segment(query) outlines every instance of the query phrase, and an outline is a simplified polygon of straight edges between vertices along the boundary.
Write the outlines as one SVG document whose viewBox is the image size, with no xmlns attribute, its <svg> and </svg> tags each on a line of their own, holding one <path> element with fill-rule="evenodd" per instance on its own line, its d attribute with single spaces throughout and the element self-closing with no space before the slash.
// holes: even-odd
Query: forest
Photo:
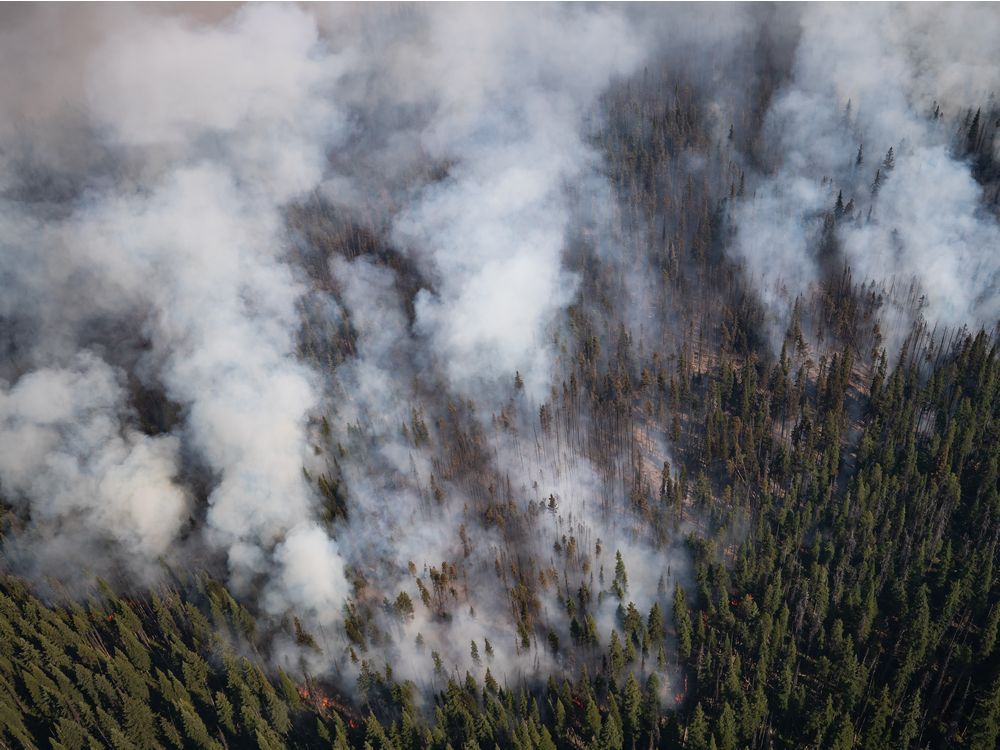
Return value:
<svg viewBox="0 0 1000 750">
<path fill-rule="evenodd" d="M 0 8 L 0 250 L 0 748 L 647 749 L 993 750 L 1000 740 L 1000 270 L 1000 63 L 994 62 L 1000 10 L 986 5 L 330 5 Z"/>
</svg>

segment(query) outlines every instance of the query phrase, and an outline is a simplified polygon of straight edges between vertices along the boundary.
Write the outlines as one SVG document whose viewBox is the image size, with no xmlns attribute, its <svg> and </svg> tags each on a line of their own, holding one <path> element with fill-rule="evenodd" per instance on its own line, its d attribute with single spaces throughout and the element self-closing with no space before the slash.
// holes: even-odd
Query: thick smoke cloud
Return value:
<svg viewBox="0 0 1000 750">
<path fill-rule="evenodd" d="M 73 472 L 41 471 L 32 484 L 6 469 L 2 477 L 5 494 L 25 496 L 35 525 L 54 517 L 53 546 L 78 541 L 63 518 L 76 512 L 77 496 L 100 509 L 88 522 L 98 532 L 126 540 L 125 552 L 142 560 L 165 554 L 185 515 L 184 490 L 176 483 L 181 451 L 212 476 L 203 541 L 226 552 L 234 585 L 245 588 L 261 574 L 277 589 L 268 600 L 336 612 L 347 591 L 335 542 L 317 544 L 312 495 L 302 474 L 307 415 L 319 399 L 314 374 L 294 360 L 297 302 L 303 291 L 284 262 L 281 207 L 321 181 L 325 153 L 342 124 L 324 88 L 338 77 L 341 61 L 323 50 L 313 19 L 293 7 L 263 6 L 243 9 L 220 26 L 203 26 L 185 17 L 148 17 L 131 12 L 113 20 L 79 61 L 85 70 L 75 102 L 98 144 L 114 155 L 114 174 L 88 185 L 89 174 L 67 176 L 80 187 L 57 207 L 17 205 L 15 195 L 6 201 L 5 212 L 49 215 L 7 241 L 2 270 L 8 289 L 4 320 L 24 320 L 21 299 L 45 299 L 43 317 L 23 321 L 34 335 L 16 351 L 24 371 L 43 364 L 65 383 L 64 413 L 35 415 L 43 371 L 16 373 L 4 397 L 11 441 L 35 425 L 69 424 L 66 453 L 81 459 L 98 492 L 74 482 Z M 184 417 L 169 435 L 139 438 L 120 386 L 125 367 L 176 405 Z M 100 316 L 129 313 L 142 348 L 127 350 L 135 341 L 98 341 L 86 358 L 73 349 Z M 304 586 L 299 555 L 288 550 L 296 539 L 307 543 L 328 577 L 325 586 Z M 70 308 L 49 316 L 48 308 L 61 308 L 58 292 L 82 282 L 89 293 L 64 299 Z M 108 493 L 141 475 L 142 483 L 110 503 Z M 129 513 L 112 512 L 124 502 Z"/>
<path fill-rule="evenodd" d="M 1000 238 L 996 217 L 982 211 L 982 191 L 955 145 L 954 121 L 972 104 L 983 102 L 1000 87 L 997 66 L 986 64 L 990 37 L 998 31 L 998 18 L 991 8 L 876 6 L 846 10 L 837 6 L 814 6 L 801 11 L 802 32 L 790 81 L 778 92 L 768 114 L 766 129 L 768 156 L 776 168 L 756 186 L 755 194 L 737 209 L 735 251 L 759 277 L 765 300 L 770 306 L 779 341 L 791 300 L 821 280 L 824 261 L 820 247 L 824 216 L 833 211 L 839 193 L 845 207 L 836 229 L 839 251 L 859 279 L 907 289 L 913 280 L 924 297 L 922 314 L 931 323 L 955 328 L 967 324 L 994 324 L 1000 311 L 996 297 L 997 268 L 992 256 Z M 894 164 L 883 163 L 891 147 Z M 931 116 L 936 104 L 945 116 Z"/>
<path fill-rule="evenodd" d="M 185 491 L 172 480 L 178 472 L 179 440 L 173 436 L 147 436 L 134 429 L 119 430 L 123 397 L 119 373 L 93 355 L 82 351 L 66 368 L 42 368 L 25 375 L 11 388 L 0 393 L 0 470 L 7 495 L 17 503 L 30 498 L 31 523 L 22 542 L 41 566 L 58 564 L 75 554 L 88 559 L 81 545 L 92 533 L 107 533 L 130 554 L 142 559 L 153 559 L 168 552 L 187 515 L 189 500 Z M 60 528 L 59 539 L 50 538 L 52 527 Z"/>
<path fill-rule="evenodd" d="M 467 487 L 445 483 L 442 507 L 428 509 L 434 452 L 399 435 L 431 387 L 477 403 L 482 422 L 509 397 L 516 371 L 523 377 L 525 430 L 548 393 L 559 314 L 573 298 L 576 280 L 562 268 L 562 247 L 569 220 L 567 184 L 596 175 L 599 160 L 584 139 L 583 120 L 612 78 L 632 72 L 644 54 L 638 33 L 621 12 L 598 8 L 405 10 L 371 25 L 371 14 L 329 8 L 317 17 L 293 7 L 251 6 L 210 22 L 187 14 L 150 14 L 133 9 L 87 22 L 69 63 L 57 61 L 59 92 L 32 93 L 5 82 L 45 124 L 38 144 L 62 142 L 72 123 L 83 123 L 76 154 L 97 148 L 102 158 L 26 158 L 31 137 L 15 124 L 8 131 L 6 157 L 22 171 L 3 202 L 9 228 L 1 273 L 12 293 L 3 311 L 13 357 L 5 370 L 3 440 L 20 446 L 2 466 L 3 492 L 27 511 L 34 531 L 54 548 L 75 549 L 85 538 L 118 540 L 112 558 L 130 565 L 180 561 L 182 548 L 224 552 L 231 584 L 278 616 L 292 610 L 309 627 L 338 622 L 360 575 L 386 596 L 412 587 L 411 563 L 423 570 L 459 556 L 464 534 L 474 535 L 476 553 L 464 569 L 466 588 L 485 587 L 448 627 L 423 610 L 398 638 L 416 676 L 426 672 L 429 656 L 412 655 L 415 635 L 454 664 L 467 663 L 469 640 L 489 638 L 505 674 L 538 667 L 538 658 L 511 643 L 502 583 L 489 583 L 504 541 L 462 513 Z M 330 263 L 339 298 L 321 305 L 336 326 L 346 314 L 357 336 L 355 353 L 333 372 L 321 372 L 295 356 L 305 279 L 290 258 L 282 210 L 316 190 L 347 213 L 369 198 L 364 179 L 338 167 L 338 148 L 404 177 L 403 161 L 447 163 L 447 176 L 402 189 L 388 233 L 426 281 L 412 299 L 396 301 L 399 278 L 365 259 Z M 308 425 L 326 406 L 335 416 L 328 441 L 348 446 L 339 466 L 348 496 L 349 519 L 338 530 L 322 525 L 311 477 L 324 468 Z M 134 389 L 160 394 L 174 417 L 150 428 L 134 402 Z M 66 19 L 42 14 L 16 19 L 31 34 L 48 40 Z M 39 389 L 56 389 L 63 388 L 60 408 L 38 409 Z M 377 108 L 410 114 L 366 131 Z M 46 468 L 63 453 L 73 459 L 74 472 Z M 69 563 L 41 573 L 74 579 Z M 68 521 L 85 508 L 97 509 L 82 526 Z M 65 186 L 60 192 L 38 187 L 40 175 Z M 79 473 L 87 474 L 96 489 L 80 493 Z M 20 303 L 59 295 L 63 305 Z M 494 472 L 512 469 L 498 452 Z M 524 542 L 547 550 L 550 539 Z"/>
<path fill-rule="evenodd" d="M 376 56 L 386 64 L 366 77 L 367 87 L 391 111 L 419 104 L 420 113 L 380 139 L 394 150 L 405 142 L 427 159 L 447 163 L 447 176 L 421 186 L 403 200 L 388 229 L 389 238 L 412 263 L 426 283 L 411 300 L 399 299 L 396 272 L 363 259 L 331 263 L 343 311 L 356 335 L 352 356 L 333 373 L 333 443 L 344 450 L 338 463 L 348 494 L 348 520 L 340 547 L 351 568 L 364 579 L 364 595 L 393 598 L 401 591 L 419 601 L 415 576 L 428 588 L 445 561 L 458 568 L 454 612 L 446 621 L 431 608 L 419 607 L 413 619 L 382 624 L 397 637 L 392 663 L 396 674 L 425 682 L 438 655 L 445 667 L 481 674 L 486 665 L 470 657 L 470 641 L 493 650 L 492 668 L 499 678 L 512 679 L 556 666 L 545 650 L 519 645 L 512 621 L 508 569 L 520 560 L 549 561 L 553 543 L 570 527 L 591 541 L 604 538 L 604 562 L 614 559 L 615 540 L 637 542 L 599 511 L 602 483 L 580 455 L 549 456 L 529 456 L 529 443 L 539 404 L 548 399 L 556 354 L 554 343 L 563 309 L 576 297 L 576 278 L 565 270 L 562 256 L 570 219 L 571 186 L 583 182 L 605 198 L 597 155 L 587 142 L 584 122 L 611 79 L 634 71 L 644 54 L 640 33 L 624 16 L 607 10 L 462 8 L 423 13 L 399 35 L 381 41 Z M 455 404 L 471 403 L 476 417 L 465 427 L 489 441 L 486 471 L 498 479 L 515 477 L 509 523 L 528 523 L 524 534 L 482 525 L 475 491 L 462 476 L 443 479 L 435 447 L 446 441 L 440 415 L 423 410 L 443 389 Z M 553 528 L 538 519 L 537 503 L 550 495 L 561 497 L 570 523 Z M 551 591 L 540 604 L 542 619 L 569 640 L 569 624 Z M 358 191 L 342 191 L 342 175 L 326 183 L 328 199 L 351 205 Z M 488 421 L 501 408 L 517 423 L 514 436 L 496 433 Z M 659 557 L 651 548 L 635 546 L 630 560 L 639 569 Z M 655 600 L 658 581 L 642 587 L 636 601 Z M 524 385 L 512 402 L 515 372 Z M 429 434 L 417 439 L 418 419 Z M 407 319 L 406 302 L 413 302 L 413 321 Z"/>
<path fill-rule="evenodd" d="M 679 10 L 671 17 L 614 6 L 316 8 L 256 5 L 233 9 L 14 10 L 0 37 L 0 92 L 13 114 L 0 120 L 0 347 L 0 492 L 24 522 L 4 552 L 22 571 L 79 585 L 95 574 L 155 582 L 159 563 L 220 565 L 233 589 L 281 623 L 289 614 L 321 634 L 322 655 L 278 637 L 275 658 L 293 665 L 307 657 L 311 671 L 353 673 L 373 653 L 403 676 L 431 685 L 433 669 L 493 672 L 509 680 L 571 665 L 535 642 L 544 630 L 569 640 L 565 600 L 586 585 L 595 591 L 602 640 L 616 620 L 618 601 L 609 591 L 619 549 L 630 573 L 629 598 L 645 611 L 690 574 L 678 540 L 654 539 L 628 504 L 620 455 L 611 468 L 597 466 L 584 424 L 543 424 L 540 407 L 558 405 L 555 377 L 566 361 L 566 311 L 572 303 L 595 314 L 566 258 L 567 238 L 589 205 L 588 227 L 623 226 L 593 135 L 601 95 L 620 79 L 636 80 L 648 62 L 667 60 L 704 83 L 711 130 L 721 142 L 729 129 L 724 102 L 741 99 L 741 83 L 773 72 L 747 68 L 769 13 Z M 942 123 L 928 119 L 930 90 L 946 108 L 994 88 L 984 32 L 959 49 L 959 31 L 996 26 L 995 15 L 959 10 L 809 8 L 790 15 L 768 33 L 777 57 L 794 58 L 789 78 L 771 100 L 746 197 L 733 200 L 734 247 L 777 322 L 792 297 L 823 278 L 818 238 L 839 191 L 852 204 L 836 222 L 837 251 L 865 278 L 917 277 L 927 297 L 927 315 L 950 325 L 996 317 L 996 222 L 980 213 L 980 191 Z M 652 228 L 593 237 L 594 259 L 621 282 L 623 319 L 653 351 L 663 340 L 642 330 L 663 290 L 637 239 Z M 290 216 L 364 224 L 379 252 L 319 248 Z M 378 631 L 347 636 L 340 625 L 359 608 L 367 609 Z M 702 179 L 703 157 L 681 153 L 675 177 Z M 873 192 L 874 171 L 891 145 L 897 160 Z M 305 352 L 305 327 L 328 348 L 347 341 L 343 351 Z M 417 605 L 411 615 L 393 604 L 403 592 Z M 518 618 L 536 623 L 535 633 L 515 633 Z M 660 460 L 670 449 L 644 433 Z"/>
<path fill-rule="evenodd" d="M 582 140 L 580 118 L 613 76 L 630 72 L 642 54 L 623 17 L 610 11 L 568 12 L 557 9 L 522 11 L 468 7 L 434 15 L 418 75 L 419 80 L 446 82 L 430 92 L 440 112 L 424 133 L 425 148 L 432 154 L 458 160 L 445 183 L 429 186 L 395 224 L 401 243 L 416 246 L 440 281 L 436 294 L 423 294 L 417 298 L 417 326 L 431 338 L 446 365 L 450 379 L 466 397 L 482 393 L 484 372 L 508 378 L 518 369 L 536 400 L 547 390 L 552 366 L 550 343 L 555 314 L 572 300 L 575 281 L 562 270 L 561 253 L 568 220 L 565 184 L 578 181 L 595 159 Z"/>
</svg>

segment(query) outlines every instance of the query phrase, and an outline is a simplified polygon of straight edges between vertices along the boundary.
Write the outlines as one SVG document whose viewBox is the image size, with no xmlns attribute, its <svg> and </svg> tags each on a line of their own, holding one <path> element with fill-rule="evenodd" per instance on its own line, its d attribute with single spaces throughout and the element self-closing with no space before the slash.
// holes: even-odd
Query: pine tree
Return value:
<svg viewBox="0 0 1000 750">
<path fill-rule="evenodd" d="M 691 750 L 708 750 L 708 723 L 700 702 L 696 704 L 690 723 L 687 728 L 687 738 L 685 747 Z"/>
<path fill-rule="evenodd" d="M 625 730 L 626 736 L 633 739 L 637 737 L 641 726 L 640 721 L 642 713 L 642 693 L 634 673 L 629 673 L 623 691 L 623 705 Z"/>
<path fill-rule="evenodd" d="M 592 696 L 588 696 L 585 715 L 587 725 L 590 729 L 591 737 L 596 738 L 600 734 L 602 722 L 601 716 L 596 703 L 594 701 Z"/>
<path fill-rule="evenodd" d="M 997 747 L 998 740 L 1000 740 L 1000 676 L 994 679 L 992 687 L 977 701 L 974 713 L 969 746 L 971 750 L 990 750 Z"/>
<path fill-rule="evenodd" d="M 911 699 L 907 706 L 899 732 L 898 748 L 909 748 L 914 739 L 916 739 L 918 733 L 922 708 L 922 701 L 918 692 Z"/>
<path fill-rule="evenodd" d="M 845 713 L 841 715 L 830 750 L 851 750 L 854 746 L 855 730 L 849 714 Z"/>
<path fill-rule="evenodd" d="M 976 112 L 968 128 L 966 136 L 966 154 L 972 154 L 977 151 L 980 131 L 981 108 L 977 108 Z"/>
<path fill-rule="evenodd" d="M 873 198 L 877 196 L 881 188 L 883 181 L 881 169 L 877 169 L 875 175 L 874 179 L 871 185 L 871 194 Z"/>
<path fill-rule="evenodd" d="M 655 645 L 661 643 L 665 635 L 664 620 L 661 608 L 658 602 L 654 602 L 647 618 L 647 629 L 651 643 Z"/>
<path fill-rule="evenodd" d="M 628 593 L 628 578 L 624 562 L 622 557 L 620 551 L 616 551 L 615 577 L 614 580 L 616 591 L 620 600 L 624 599 L 624 593 Z"/>
<path fill-rule="evenodd" d="M 893 147 L 890 147 L 887 152 L 882 164 L 882 169 L 887 173 L 893 170 L 895 166 L 895 158 L 894 151 Z"/>
<path fill-rule="evenodd" d="M 678 653 L 681 659 L 686 659 L 690 657 L 692 648 L 692 637 L 690 616 L 687 607 L 683 588 L 678 583 L 675 587 L 673 599 L 673 617 L 678 645 Z"/>
<path fill-rule="evenodd" d="M 728 701 L 724 701 L 717 725 L 718 729 L 718 742 L 719 750 L 736 750 L 738 740 L 736 719 L 734 711 Z"/>
<path fill-rule="evenodd" d="M 888 688 L 883 686 L 875 712 L 865 728 L 865 732 L 863 746 L 864 750 L 889 750 L 888 722 L 891 717 L 892 707 Z"/>
</svg>

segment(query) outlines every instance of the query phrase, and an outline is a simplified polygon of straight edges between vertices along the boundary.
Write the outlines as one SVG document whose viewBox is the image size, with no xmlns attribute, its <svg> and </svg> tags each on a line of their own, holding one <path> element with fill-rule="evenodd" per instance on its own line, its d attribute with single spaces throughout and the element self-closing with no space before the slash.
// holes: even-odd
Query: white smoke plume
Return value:
<svg viewBox="0 0 1000 750">
<path fill-rule="evenodd" d="M 378 49 L 385 64 L 368 84 L 396 108 L 419 102 L 430 112 L 385 138 L 385 142 L 413 144 L 427 158 L 448 164 L 446 177 L 423 186 L 401 204 L 388 234 L 427 282 L 412 299 L 414 320 L 408 321 L 394 271 L 365 259 L 332 263 L 341 305 L 356 335 L 353 356 L 335 370 L 333 441 L 344 450 L 338 462 L 348 492 L 348 520 L 340 547 L 351 568 L 363 577 L 371 593 L 392 599 L 401 591 L 420 601 L 415 576 L 427 585 L 444 564 L 458 561 L 457 604 L 447 620 L 420 605 L 413 620 L 381 623 L 397 636 L 392 664 L 396 675 L 426 682 L 438 655 L 445 669 L 479 673 L 489 665 L 500 679 L 513 679 L 554 666 L 545 649 L 519 646 L 508 598 L 508 567 L 520 562 L 507 532 L 482 524 L 480 500 L 462 479 L 444 480 L 431 445 L 439 443 L 440 415 L 423 411 L 429 395 L 444 387 L 455 404 L 472 403 L 476 417 L 468 427 L 475 434 L 502 408 L 511 411 L 520 431 L 530 434 L 539 404 L 548 399 L 555 361 L 554 342 L 563 309 L 575 298 L 576 279 L 565 271 L 562 257 L 570 219 L 570 184 L 598 182 L 599 157 L 585 141 L 584 119 L 612 78 L 632 72 L 644 55 L 640 35 L 624 16 L 610 10 L 481 8 L 429 10 Z M 539 499 L 565 491 L 567 512 L 578 502 L 593 504 L 592 512 L 575 519 L 595 539 L 616 537 L 597 510 L 601 486 L 582 457 L 570 456 L 581 477 L 547 475 L 551 459 L 523 459 L 530 439 L 526 434 L 519 449 L 487 426 L 488 462 L 497 477 L 515 477 L 510 518 L 524 517 L 535 526 Z M 516 542 L 526 559 L 546 561 L 559 534 L 540 527 Z M 556 601 L 545 596 L 542 619 L 569 640 L 568 625 Z M 358 197 L 336 178 L 326 186 L 330 200 L 352 204 Z M 489 641 L 496 661 L 476 663 L 469 650 L 473 640 L 483 654 Z M 523 380 L 522 405 L 510 404 L 516 372 Z M 638 570 L 657 567 L 659 558 L 651 551 L 648 559 L 632 556 Z M 418 417 L 426 424 L 427 438 L 416 439 Z M 498 503 L 505 490 L 492 486 Z"/>
<path fill-rule="evenodd" d="M 246 6 L 216 17 L 128 8 L 121 15 L 82 14 L 82 35 L 56 63 L 58 90 L 33 91 L 10 75 L 2 84 L 23 115 L 41 118 L 35 137 L 20 123 L 4 122 L 4 159 L 14 173 L 3 201 L 6 234 L 0 272 L 12 294 L 0 312 L 10 332 L 11 361 L 4 366 L 1 440 L 13 447 L 0 466 L 3 496 L 27 512 L 31 533 L 64 552 L 115 539 L 112 560 L 154 571 L 156 559 L 181 565 L 187 553 L 224 554 L 231 585 L 277 616 L 292 611 L 310 628 L 338 624 L 361 576 L 386 597 L 411 587 L 416 574 L 460 557 L 466 525 L 477 550 L 463 570 L 470 607 L 445 625 L 422 607 L 398 636 L 404 675 L 426 674 L 429 655 L 411 647 L 416 634 L 451 667 L 469 664 L 468 642 L 489 637 L 504 675 L 538 669 L 540 657 L 515 645 L 493 567 L 507 542 L 478 523 L 462 483 L 442 481 L 443 504 L 429 508 L 435 452 L 400 435 L 432 388 L 474 405 L 476 430 L 509 398 L 516 371 L 523 377 L 527 426 L 548 394 L 560 313 L 574 297 L 577 282 L 561 265 L 571 182 L 594 179 L 599 160 L 585 140 L 583 121 L 608 83 L 633 71 L 644 55 L 641 35 L 623 13 L 605 8 L 469 8 L 363 12 L 336 8 L 313 13 L 289 6 Z M 319 304 L 333 326 L 343 314 L 356 331 L 356 351 L 332 372 L 315 369 L 296 357 L 302 304 L 317 297 L 292 261 L 283 210 L 319 190 L 337 211 L 357 210 L 370 186 L 354 172 L 334 170 L 340 149 L 404 176 L 404 162 L 447 163 L 446 177 L 403 189 L 389 221 L 389 236 L 425 281 L 413 298 L 400 300 L 395 273 L 366 259 L 330 263 L 338 301 Z M 348 520 L 332 528 L 321 522 L 320 499 L 310 481 L 325 468 L 308 426 L 326 404 L 335 416 L 326 450 L 339 440 L 347 452 L 338 459 L 348 501 Z M 69 17 L 44 13 L 13 16 L 15 33 L 54 43 Z M 150 428 L 133 397 L 135 391 L 159 393 L 171 416 Z M 415 113 L 367 133 L 362 122 L 379 107 Z M 39 574 L 75 580 L 71 552 Z M 520 486 L 520 513 L 537 500 Z M 499 453 L 493 459 L 496 475 L 511 468 Z M 11 60 L 33 54 L 11 42 Z M 74 140 L 66 136 L 75 122 L 84 126 Z M 39 175 L 60 185 L 38 189 Z"/>
<path fill-rule="evenodd" d="M 178 471 L 179 440 L 173 436 L 147 436 L 134 429 L 119 430 L 123 398 L 120 374 L 89 352 L 81 352 L 66 368 L 41 368 L 22 377 L 11 389 L 0 392 L 0 471 L 7 494 L 16 504 L 30 498 L 31 517 L 27 537 L 18 540 L 30 549 L 36 567 L 66 565 L 75 554 L 87 565 L 86 540 L 94 533 L 106 533 L 137 559 L 153 559 L 168 552 L 187 516 L 189 500 L 185 491 L 173 481 Z M 59 539 L 51 539 L 52 527 L 60 528 Z"/>
<path fill-rule="evenodd" d="M 170 543 L 188 514 L 185 491 L 176 481 L 181 450 L 212 476 L 203 541 L 226 552 L 234 586 L 245 589 L 261 575 L 275 589 L 267 599 L 280 611 L 292 604 L 336 617 L 347 590 L 336 546 L 314 522 L 313 498 L 302 472 L 307 414 L 319 402 L 315 376 L 293 358 L 301 287 L 285 262 L 281 206 L 321 182 L 325 152 L 343 125 L 326 89 L 341 75 L 342 60 L 323 49 L 314 19 L 295 7 L 247 6 L 217 26 L 182 16 L 150 16 L 132 9 L 109 23 L 81 56 L 80 86 L 73 101 L 101 146 L 115 155 L 114 174 L 92 185 L 84 174 L 76 195 L 9 240 L 0 264 L 12 291 L 3 317 L 18 321 L 20 299 L 45 298 L 44 318 L 28 322 L 36 336 L 17 353 L 24 364 L 4 393 L 5 442 L 47 428 L 29 462 L 3 466 L 3 493 L 25 498 L 35 526 L 53 518 L 52 546 L 74 542 L 74 526 L 63 522 L 83 504 L 99 509 L 87 519 L 90 527 L 126 542 L 125 551 L 141 560 L 171 555 Z M 184 415 L 170 435 L 143 438 L 132 427 L 120 384 L 122 365 L 163 393 Z M 73 350 L 74 340 L 100 316 L 125 311 L 137 316 L 141 349 L 127 353 L 105 342 L 85 358 Z M 298 542 L 307 545 L 323 572 L 323 586 L 304 580 Z M 46 384 L 63 388 L 61 412 L 47 413 L 37 408 L 38 392 Z M 44 470 L 60 446 L 68 464 L 83 464 L 73 472 Z M 70 296 L 64 310 L 55 294 L 84 283 L 91 294 Z M 5 201 L 6 214 L 25 208 L 15 196 Z M 33 465 L 40 470 L 30 482 L 20 475 Z M 94 487 L 72 481 L 82 472 Z"/>
<path fill-rule="evenodd" d="M 1000 23 L 1000 16 L 990 7 L 884 5 L 846 9 L 841 6 L 810 6 L 802 10 L 800 38 L 790 81 L 775 95 L 766 124 L 768 158 L 776 165 L 735 213 L 737 233 L 734 249 L 759 279 L 779 342 L 790 301 L 820 280 L 822 261 L 817 254 L 825 214 L 832 213 L 839 193 L 847 209 L 835 230 L 843 258 L 853 268 L 857 280 L 906 287 L 915 280 L 924 299 L 923 314 L 930 323 L 954 328 L 967 324 L 994 324 L 1000 311 L 996 293 L 997 269 L 993 256 L 1000 238 L 996 217 L 982 210 L 982 190 L 972 177 L 970 165 L 955 149 L 951 123 L 969 107 L 987 103 L 1000 86 L 1000 70 L 986 62 Z M 883 164 L 891 147 L 894 165 Z M 946 116 L 933 118 L 935 103 Z"/>
<path fill-rule="evenodd" d="M 322 655 L 309 655 L 312 670 L 353 672 L 373 651 L 399 675 L 433 685 L 432 671 L 493 671 L 510 680 L 575 663 L 536 640 L 545 630 L 568 641 L 567 597 L 586 583 L 599 597 L 619 549 L 630 573 L 629 597 L 644 610 L 687 575 L 687 556 L 645 532 L 617 478 L 603 475 L 576 426 L 541 424 L 540 406 L 559 407 L 553 380 L 567 353 L 561 347 L 566 308 L 579 298 L 579 277 L 566 266 L 567 236 L 582 205 L 596 204 L 595 226 L 615 214 L 589 123 L 609 85 L 640 72 L 653 53 L 698 69 L 726 39 L 740 37 L 733 70 L 753 46 L 754 12 L 688 35 L 705 18 L 688 7 L 677 12 L 677 29 L 633 8 L 574 6 L 379 8 L 252 5 L 221 9 L 10 10 L 0 38 L 0 93 L 12 114 L 0 119 L 0 348 L 0 493 L 24 522 L 4 552 L 21 570 L 71 583 L 95 573 L 153 582 L 158 565 L 223 564 L 230 585 L 279 621 L 291 614 L 321 634 Z M 982 64 L 991 36 L 983 31 L 960 49 L 958 31 L 997 25 L 993 11 L 811 8 L 801 11 L 801 38 L 791 75 L 772 101 L 762 140 L 767 173 L 735 208 L 736 248 L 778 319 L 787 301 L 769 291 L 782 282 L 793 296 L 821 279 L 816 239 L 839 191 L 855 204 L 836 225 L 841 254 L 864 277 L 916 276 L 927 294 L 927 314 L 950 325 L 996 317 L 996 222 L 979 211 L 980 191 L 941 123 L 927 119 L 932 95 L 945 107 L 994 89 L 996 69 Z M 634 295 L 620 305 L 630 327 L 643 326 L 660 291 L 638 248 L 632 265 L 614 235 L 596 239 L 597 255 Z M 380 252 L 317 249 L 291 216 L 297 211 L 370 225 Z M 348 338 L 346 351 L 306 357 L 300 346 L 306 326 L 325 342 Z M 892 145 L 897 163 L 872 196 L 873 169 Z M 602 641 L 613 624 L 618 600 L 608 595 L 598 609 Z M 371 630 L 349 633 L 340 625 L 360 608 L 370 612 Z M 705 83 L 731 94 L 738 86 L 707 62 Z M 694 153 L 680 155 L 677 175 L 701 169 Z M 275 644 L 279 661 L 303 656 L 290 642 Z M 412 616 L 393 604 L 403 592 L 416 604 Z M 533 620 L 534 632 L 516 633 L 517 619 Z M 639 334 L 642 346 L 658 347 L 663 340 Z M 80 31 L 62 43 L 69 22 Z"/>
</svg>

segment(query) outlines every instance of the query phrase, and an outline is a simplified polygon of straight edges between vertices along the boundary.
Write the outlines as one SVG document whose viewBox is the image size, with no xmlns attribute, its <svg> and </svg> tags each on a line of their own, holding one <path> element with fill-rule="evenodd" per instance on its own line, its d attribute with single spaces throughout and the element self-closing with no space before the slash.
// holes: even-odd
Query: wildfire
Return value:
<svg viewBox="0 0 1000 750">
<path fill-rule="evenodd" d="M 301 699 L 312 704 L 317 708 L 324 711 L 332 709 L 334 705 L 333 701 L 327 696 L 317 691 L 311 692 L 307 686 L 298 686 L 297 691 Z"/>
<path fill-rule="evenodd" d="M 740 605 L 744 601 L 753 602 L 753 597 L 751 593 L 746 593 L 741 601 L 738 597 L 731 598 L 730 602 L 731 606 L 735 607 Z"/>
</svg>

